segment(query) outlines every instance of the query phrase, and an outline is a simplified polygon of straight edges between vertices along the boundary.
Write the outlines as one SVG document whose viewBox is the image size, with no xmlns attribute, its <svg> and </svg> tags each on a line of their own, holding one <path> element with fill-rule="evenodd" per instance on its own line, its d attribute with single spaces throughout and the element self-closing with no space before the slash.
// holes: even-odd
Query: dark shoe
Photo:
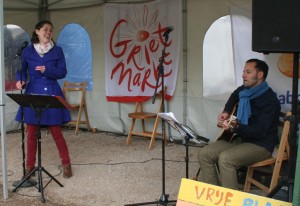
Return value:
<svg viewBox="0 0 300 206">
<path fill-rule="evenodd" d="M 63 166 L 63 177 L 67 179 L 71 177 L 72 177 L 72 172 L 71 165 L 66 165 L 68 166 Z"/>
<path fill-rule="evenodd" d="M 26 168 L 25 170 L 25 174 L 24 178 L 25 178 L 36 168 L 34 167 L 32 168 Z M 31 175 L 31 176 L 35 176 L 35 172 L 34 171 Z"/>
</svg>

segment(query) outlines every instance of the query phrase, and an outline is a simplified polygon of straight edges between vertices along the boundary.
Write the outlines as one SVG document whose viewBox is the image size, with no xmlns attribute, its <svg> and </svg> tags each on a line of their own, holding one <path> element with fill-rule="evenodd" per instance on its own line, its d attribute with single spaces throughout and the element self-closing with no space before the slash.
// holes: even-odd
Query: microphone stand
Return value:
<svg viewBox="0 0 300 206">
<path fill-rule="evenodd" d="M 21 112 L 21 120 L 22 118 L 21 125 L 21 139 L 22 157 L 22 161 L 23 175 L 21 180 L 15 181 L 13 182 L 13 186 L 17 187 L 16 186 L 21 182 L 22 182 L 25 177 L 26 170 L 25 167 L 25 146 L 24 142 L 25 138 L 24 118 L 24 111 L 23 106 L 20 106 Z M 21 187 L 31 187 L 36 185 L 37 183 L 36 181 L 29 179 L 23 183 Z M 22 84 L 22 55 L 18 55 L 19 52 L 18 52 L 14 59 L 16 59 L 16 57 L 18 57 L 20 62 L 21 62 L 20 66 L 18 70 L 18 71 L 20 75 L 20 81 Z M 23 87 L 20 91 L 20 94 L 23 94 Z"/>
<path fill-rule="evenodd" d="M 141 203 L 127 204 L 125 206 L 146 205 L 154 204 L 158 205 L 159 204 L 164 205 L 168 205 L 169 202 L 176 202 L 176 200 L 168 200 L 169 195 L 165 193 L 165 141 L 164 143 L 165 135 L 165 121 L 163 117 L 162 119 L 162 193 L 159 200 L 158 201 Z M 163 35 L 165 39 L 164 46 L 162 52 L 162 56 L 159 61 L 158 72 L 158 76 L 154 93 L 152 97 L 152 104 L 154 104 L 158 86 L 159 79 L 161 78 L 162 92 L 162 113 L 166 112 L 165 111 L 164 100 L 165 96 L 164 81 L 164 65 L 163 67 L 164 59 L 166 54 L 165 51 L 167 43 L 169 38 L 169 34 L 172 30 L 168 29 Z"/>
</svg>

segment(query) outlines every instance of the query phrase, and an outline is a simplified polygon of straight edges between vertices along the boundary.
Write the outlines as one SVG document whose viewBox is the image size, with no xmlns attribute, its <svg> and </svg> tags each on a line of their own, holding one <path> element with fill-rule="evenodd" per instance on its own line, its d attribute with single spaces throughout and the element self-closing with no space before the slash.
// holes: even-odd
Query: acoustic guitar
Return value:
<svg viewBox="0 0 300 206">
<path fill-rule="evenodd" d="M 230 142 L 232 142 L 234 138 L 236 135 L 234 131 L 230 130 L 228 130 L 222 129 L 222 130 L 218 138 L 217 137 L 217 141 L 220 140 L 224 140 Z M 237 105 L 235 105 L 232 111 L 229 115 L 229 116 L 230 117 L 225 120 L 231 119 L 231 121 L 235 120 L 236 118 L 236 113 Z"/>
</svg>

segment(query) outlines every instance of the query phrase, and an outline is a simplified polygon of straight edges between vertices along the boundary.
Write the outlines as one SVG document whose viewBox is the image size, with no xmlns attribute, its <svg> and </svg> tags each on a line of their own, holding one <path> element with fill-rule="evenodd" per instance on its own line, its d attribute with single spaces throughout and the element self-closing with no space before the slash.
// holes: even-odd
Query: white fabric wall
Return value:
<svg viewBox="0 0 300 206">
<path fill-rule="evenodd" d="M 217 114 L 222 110 L 225 101 L 207 100 L 203 98 L 202 74 L 203 54 L 203 39 L 207 30 L 214 21 L 224 15 L 228 15 L 230 6 L 247 4 L 251 3 L 251 0 L 186 0 L 187 4 L 187 31 L 183 31 L 183 35 L 187 35 L 187 53 L 181 52 L 180 65 L 175 93 L 173 98 L 166 106 L 167 111 L 173 112 L 178 120 L 186 123 L 200 135 L 210 138 L 214 138 L 219 132 L 216 126 L 216 122 Z M 103 24 L 103 6 L 99 5 L 94 7 L 87 7 L 79 9 L 50 11 L 50 19 L 54 25 L 54 39 L 56 40 L 59 32 L 65 24 L 72 23 L 77 23 L 83 26 L 88 32 L 91 38 L 93 54 L 93 91 L 87 92 L 87 102 L 91 125 L 98 130 L 122 133 L 127 134 L 131 121 L 126 115 L 134 110 L 134 104 L 109 102 L 106 101 L 105 92 L 104 45 L 103 44 L 104 35 Z M 20 26 L 31 35 L 34 26 L 38 20 L 38 12 L 34 11 L 4 11 L 4 24 L 15 24 Z M 8 130 L 16 128 L 11 123 L 7 124 Z M 187 55 L 187 65 L 183 65 L 183 57 Z M 184 82 L 184 71 L 187 70 L 187 82 Z M 186 95 L 188 100 L 184 101 L 184 88 L 187 88 Z M 9 113 L 14 118 L 13 112 Z M 172 135 L 177 135 L 173 130 Z M 185 109 L 187 112 L 186 116 L 184 113 Z M 7 98 L 7 102 L 11 101 Z M 219 86 L 222 86 L 222 81 Z"/>
</svg>

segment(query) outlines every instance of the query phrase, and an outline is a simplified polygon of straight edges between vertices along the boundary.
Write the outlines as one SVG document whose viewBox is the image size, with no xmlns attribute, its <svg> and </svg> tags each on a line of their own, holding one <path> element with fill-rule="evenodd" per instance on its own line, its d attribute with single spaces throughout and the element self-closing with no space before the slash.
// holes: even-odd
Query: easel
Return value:
<svg viewBox="0 0 300 206">
<path fill-rule="evenodd" d="M 12 191 L 12 192 L 16 192 L 30 177 L 35 171 L 38 171 L 38 190 L 41 194 L 41 202 L 44 203 L 45 201 L 44 194 L 44 190 L 53 179 L 59 186 L 63 187 L 63 185 L 55 178 L 42 166 L 41 157 L 41 138 L 40 121 L 41 113 L 49 108 L 67 108 L 71 107 L 68 104 L 62 97 L 58 96 L 37 95 L 19 94 L 7 94 L 8 96 L 21 106 L 24 107 L 30 107 L 36 112 L 38 123 L 37 143 L 38 157 L 38 166 L 20 182 Z M 45 186 L 44 188 L 42 178 L 42 172 L 45 172 L 50 178 L 50 179 Z"/>
</svg>

